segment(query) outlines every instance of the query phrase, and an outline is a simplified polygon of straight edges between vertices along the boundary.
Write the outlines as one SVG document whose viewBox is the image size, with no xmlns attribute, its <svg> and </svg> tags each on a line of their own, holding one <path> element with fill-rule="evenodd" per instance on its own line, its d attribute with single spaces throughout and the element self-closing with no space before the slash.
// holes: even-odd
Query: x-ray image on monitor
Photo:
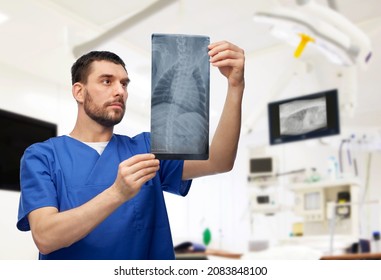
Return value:
<svg viewBox="0 0 381 280">
<path fill-rule="evenodd" d="M 151 123 L 151 151 L 160 159 L 207 159 L 209 152 L 209 88 L 210 66 L 208 53 L 209 37 L 197 35 L 165 34 L 152 34 L 152 68 Z"/>
<path fill-rule="evenodd" d="M 282 100 L 270 102 L 268 106 L 269 136 L 271 145 L 297 141 L 340 134 L 339 108 L 338 93 L 336 89 L 330 90 L 304 95 Z"/>
<path fill-rule="evenodd" d="M 327 127 L 327 122 L 326 101 L 325 97 L 317 98 L 316 99 L 295 101 L 279 105 L 280 127 L 280 135 L 298 135 L 316 130 L 322 128 Z"/>
</svg>

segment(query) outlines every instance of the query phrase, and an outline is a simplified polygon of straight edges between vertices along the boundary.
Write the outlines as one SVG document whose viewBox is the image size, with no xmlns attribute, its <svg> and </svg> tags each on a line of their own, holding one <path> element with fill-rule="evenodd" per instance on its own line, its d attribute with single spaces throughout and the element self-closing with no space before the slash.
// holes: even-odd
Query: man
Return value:
<svg viewBox="0 0 381 280">
<path fill-rule="evenodd" d="M 228 42 L 223 41 L 209 45 L 210 62 L 228 79 L 228 89 L 224 108 L 210 147 L 209 159 L 204 161 L 193 161 L 157 160 L 154 155 L 149 153 L 150 141 L 149 133 L 142 133 L 132 138 L 125 136 L 113 134 L 113 127 L 122 120 L 128 95 L 127 86 L 130 80 L 123 61 L 117 55 L 107 52 L 91 52 L 78 59 L 72 66 L 72 93 L 78 105 L 78 117 L 73 131 L 68 135 L 52 138 L 42 143 L 34 144 L 25 151 L 21 163 L 21 195 L 17 227 L 24 231 L 31 230 L 34 241 L 40 252 L 39 259 L 173 259 L 174 255 L 171 235 L 162 190 L 185 196 L 189 190 L 192 178 L 225 172 L 233 168 L 239 139 L 241 119 L 241 107 L 244 88 L 244 53 L 242 49 Z"/>
</svg>

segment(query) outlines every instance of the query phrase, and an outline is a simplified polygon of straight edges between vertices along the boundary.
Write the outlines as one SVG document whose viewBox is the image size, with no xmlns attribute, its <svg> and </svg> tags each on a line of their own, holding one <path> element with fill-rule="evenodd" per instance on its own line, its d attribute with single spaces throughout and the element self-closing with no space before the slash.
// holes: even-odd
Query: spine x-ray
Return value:
<svg viewBox="0 0 381 280">
<path fill-rule="evenodd" d="M 152 68 L 151 123 L 151 151 L 160 159 L 185 159 L 202 160 L 208 158 L 209 150 L 209 89 L 210 67 L 208 52 L 209 37 L 196 35 L 164 34 L 152 34 Z"/>
</svg>

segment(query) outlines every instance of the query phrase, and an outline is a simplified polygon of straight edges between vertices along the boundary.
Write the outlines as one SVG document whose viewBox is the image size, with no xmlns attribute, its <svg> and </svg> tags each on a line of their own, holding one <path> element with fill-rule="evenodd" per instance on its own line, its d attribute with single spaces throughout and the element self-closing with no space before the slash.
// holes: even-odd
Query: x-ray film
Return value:
<svg viewBox="0 0 381 280">
<path fill-rule="evenodd" d="M 205 160 L 209 155 L 209 89 L 210 67 L 208 52 L 208 47 L 210 40 L 208 36 L 170 34 L 152 34 L 152 68 L 151 123 L 151 152 L 155 154 L 158 159 Z"/>
</svg>

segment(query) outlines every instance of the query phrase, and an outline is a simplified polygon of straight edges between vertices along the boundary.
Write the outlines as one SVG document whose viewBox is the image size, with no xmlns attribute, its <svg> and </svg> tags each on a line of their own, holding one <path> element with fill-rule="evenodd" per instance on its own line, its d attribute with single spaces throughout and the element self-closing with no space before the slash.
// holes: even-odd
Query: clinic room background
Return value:
<svg viewBox="0 0 381 280">
<path fill-rule="evenodd" d="M 189 194 L 184 198 L 165 193 L 174 244 L 189 242 L 205 245 L 212 252 L 238 253 L 244 259 L 319 259 L 324 256 L 357 252 L 377 252 L 381 225 L 381 98 L 380 93 L 381 51 L 381 2 L 377 0 L 318 0 L 312 1 L 284 0 L 194 1 L 188 0 L 146 1 L 92 1 L 26 0 L 10 1 L 0 0 L 0 32 L 2 39 L 0 58 L 0 110 L 56 125 L 58 135 L 68 134 L 74 125 L 76 116 L 76 103 L 71 94 L 70 68 L 80 51 L 91 49 L 102 49 L 116 52 L 124 60 L 131 79 L 125 117 L 115 129 L 115 133 L 132 135 L 150 130 L 151 68 L 151 34 L 158 33 L 207 35 L 213 41 L 228 40 L 244 49 L 246 57 L 245 74 L 246 87 L 243 104 L 241 137 L 235 166 L 231 172 L 194 180 Z M 19 192 L 2 186 L 0 190 L 0 259 L 37 259 L 37 251 L 29 232 L 19 232 L 16 228 Z M 216 69 L 210 69 L 210 136 L 214 133 L 224 102 L 226 82 Z M 4 143 L 0 162 L 6 166 Z"/>
</svg>

